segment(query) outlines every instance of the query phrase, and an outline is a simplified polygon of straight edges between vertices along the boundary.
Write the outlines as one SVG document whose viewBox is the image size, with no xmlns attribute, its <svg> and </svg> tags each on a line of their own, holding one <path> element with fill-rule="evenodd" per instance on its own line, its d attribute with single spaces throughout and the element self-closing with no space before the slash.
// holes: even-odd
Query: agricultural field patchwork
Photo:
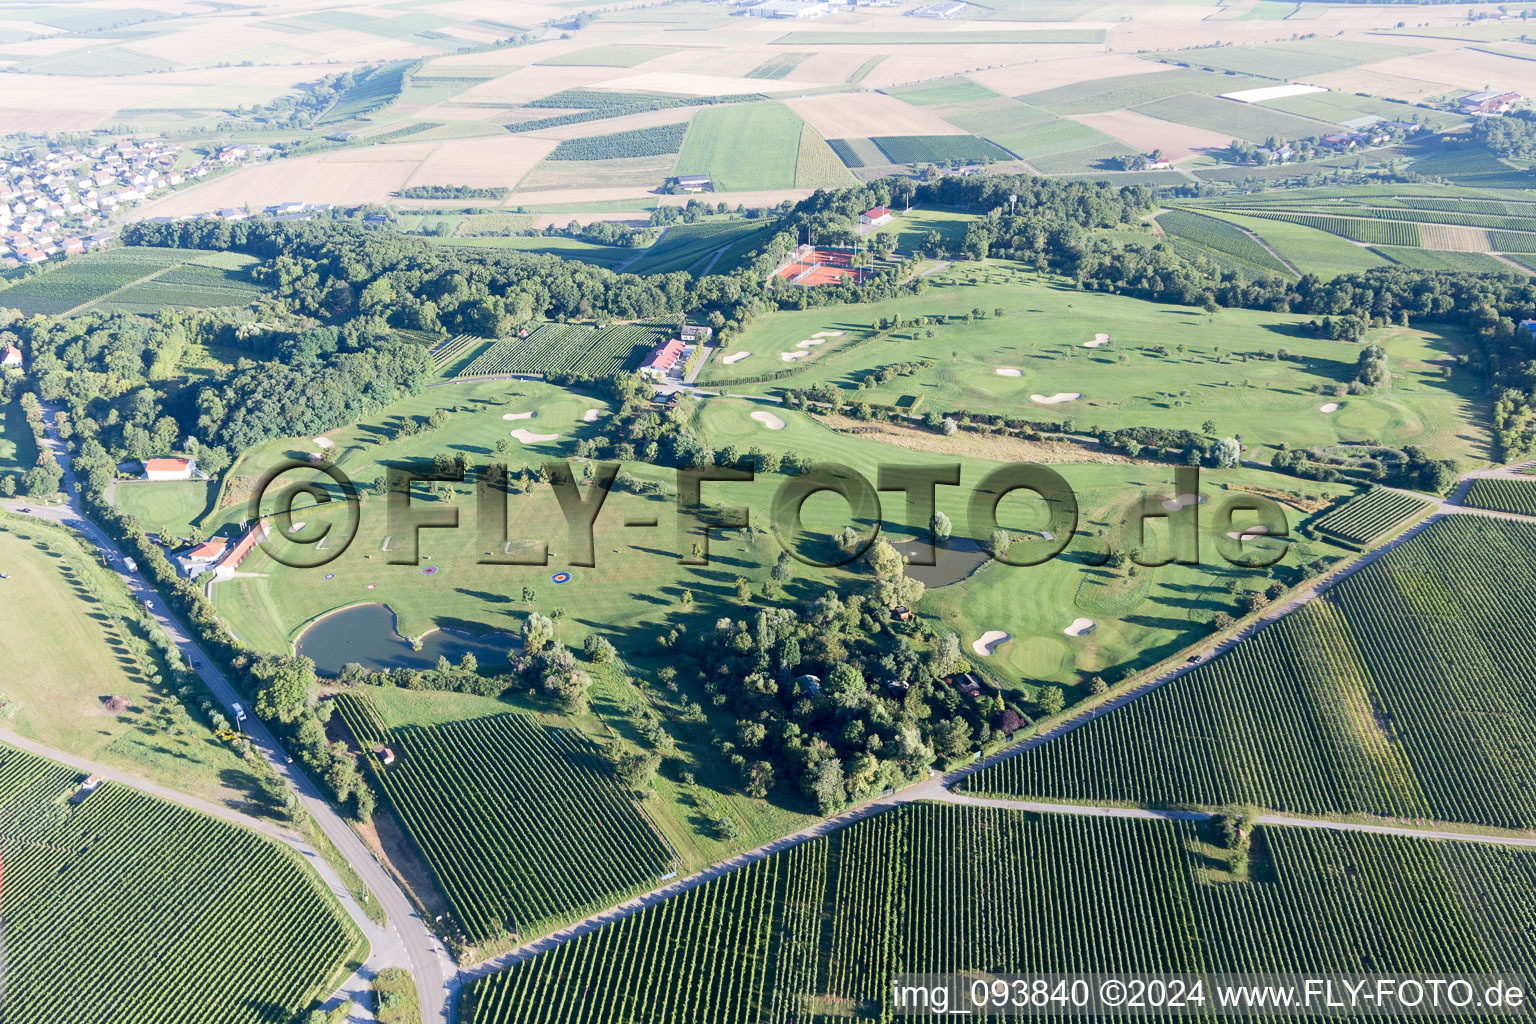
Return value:
<svg viewBox="0 0 1536 1024">
<path fill-rule="evenodd" d="M 1190 973 L 1453 969 L 1524 964 L 1523 907 L 1536 893 L 1536 854 L 1513 848 L 1267 826 L 1258 827 L 1246 854 L 1225 848 L 1217 828 L 1188 822 L 1118 820 L 921 803 L 892 810 L 762 860 L 471 984 L 462 1018 L 469 1024 L 573 1023 L 593 1008 L 606 1019 L 787 1020 L 802 1006 L 889 1007 L 891 978 L 901 973 L 1095 971 Z M 1116 871 L 1064 872 L 1062 864 L 1112 864 Z M 1000 901 L 959 894 L 1008 893 Z"/>
</svg>

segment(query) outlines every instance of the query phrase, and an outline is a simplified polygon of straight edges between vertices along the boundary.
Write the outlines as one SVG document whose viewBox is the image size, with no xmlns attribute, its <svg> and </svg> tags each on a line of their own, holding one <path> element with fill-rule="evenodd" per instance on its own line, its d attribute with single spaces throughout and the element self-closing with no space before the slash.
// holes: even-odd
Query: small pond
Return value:
<svg viewBox="0 0 1536 1024">
<path fill-rule="evenodd" d="M 927 566 L 908 563 L 905 574 L 932 589 L 947 586 L 965 580 L 990 559 L 990 555 L 971 538 L 953 536 L 936 544 L 935 565 Z M 926 553 L 926 543 L 917 539 L 892 545 L 897 552 L 910 559 Z"/>
<path fill-rule="evenodd" d="M 476 635 L 440 628 L 426 634 L 420 651 L 414 650 L 410 642 L 396 632 L 394 613 L 383 604 L 366 604 L 344 609 L 319 619 L 304 631 L 295 645 L 295 652 L 313 659 L 319 674 L 335 675 L 348 663 L 356 663 L 373 672 L 399 668 L 429 669 L 435 667 L 440 655 L 457 664 L 465 653 L 473 654 L 486 673 L 506 671 L 508 651 L 522 643 L 516 635 L 502 632 Z"/>
</svg>

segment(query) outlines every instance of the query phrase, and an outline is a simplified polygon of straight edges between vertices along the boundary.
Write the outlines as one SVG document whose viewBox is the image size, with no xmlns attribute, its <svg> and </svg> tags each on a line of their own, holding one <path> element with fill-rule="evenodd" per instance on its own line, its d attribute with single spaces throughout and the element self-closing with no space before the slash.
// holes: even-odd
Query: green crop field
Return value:
<svg viewBox="0 0 1536 1024">
<path fill-rule="evenodd" d="M 1481 478 L 1474 481 L 1465 498 L 1465 503 L 1470 507 L 1488 509 L 1536 517 L 1536 481 L 1504 478 Z"/>
<path fill-rule="evenodd" d="M 1169 235 L 1230 256 L 1263 272 L 1285 275 L 1291 273 L 1284 265 L 1243 231 L 1230 223 L 1182 210 L 1168 210 L 1157 215 L 1157 222 Z"/>
<path fill-rule="evenodd" d="M 923 163 L 935 163 L 955 160 L 970 161 L 1011 159 L 1011 154 L 987 140 L 965 135 L 944 135 L 940 136 L 913 136 L 873 137 L 871 141 L 880 149 L 893 164 Z"/>
<path fill-rule="evenodd" d="M 1267 109 L 1257 104 L 1246 104 L 1207 95 L 1186 93 L 1141 104 L 1133 108 L 1136 112 L 1178 124 L 1190 125 L 1263 145 L 1270 137 L 1303 138 L 1324 134 L 1334 130 L 1334 125 Z"/>
<path fill-rule="evenodd" d="M 1416 223 L 1352 217 L 1271 211 L 1254 210 L 1249 212 L 1250 216 L 1279 220 L 1322 231 L 1355 241 L 1371 244 L 1395 246 L 1418 246 L 1421 241 L 1420 227 Z"/>
<path fill-rule="evenodd" d="M 1364 64 L 1424 52 L 1420 48 L 1354 40 L 1316 38 L 1259 45 L 1219 46 L 1161 52 L 1150 55 L 1167 62 L 1273 79 L 1288 80 L 1316 75 Z"/>
<path fill-rule="evenodd" d="M 1429 502 L 1409 494 L 1377 487 L 1363 492 L 1340 505 L 1316 522 L 1316 529 L 1354 545 L 1365 547 L 1370 546 L 1385 535 L 1424 515 L 1431 507 Z"/>
<path fill-rule="evenodd" d="M 1189 94 L 1212 95 L 1265 85 L 1261 79 L 1219 74 L 1195 70 L 1180 69 L 1173 71 L 1152 72 L 1092 80 L 1040 91 L 1018 97 L 1021 101 L 1063 115 L 1069 115 L 1104 112 L 1129 108 L 1174 96 Z"/>
<path fill-rule="evenodd" d="M 6 1019 L 20 1024 L 115 1019 L 154 1024 L 201 1020 L 254 1024 L 293 1019 L 338 983 L 343 962 L 359 953 L 363 939 L 311 870 L 287 846 L 214 818 L 106 781 L 80 802 L 72 802 L 82 773 L 11 748 L 0 746 L 0 828 L 5 834 Z"/>
<path fill-rule="evenodd" d="M 934 105 L 955 105 L 979 102 L 995 99 L 999 95 L 967 78 L 954 78 L 930 82 L 925 82 L 890 88 L 883 91 L 908 103 L 921 106 Z"/>
<path fill-rule="evenodd" d="M 1536 542 L 1536 525 L 1452 514 L 1226 654 L 1065 736 L 979 773 L 967 782 L 968 791 L 1121 803 L 1221 805 L 1243 803 L 1302 814 L 1364 814 L 1526 829 L 1536 826 L 1536 759 L 1527 740 L 1536 722 L 1530 620 L 1536 613 L 1536 569 L 1525 555 Z"/>
<path fill-rule="evenodd" d="M 1026 160 L 1034 160 L 1110 144 L 1116 144 L 1119 152 L 1125 152 L 1127 148 L 1123 143 L 1117 143 L 1109 136 L 1087 125 L 1063 117 L 1026 125 L 1016 129 L 996 132 L 988 136 Z"/>
<path fill-rule="evenodd" d="M 851 187 L 856 180 L 849 174 L 841 157 L 809 124 L 803 124 L 801 131 L 795 169 L 795 184 L 797 188 L 836 188 Z"/>
<path fill-rule="evenodd" d="M 892 978 L 903 973 L 1005 973 L 1442 972 L 1520 969 L 1530 958 L 1525 926 L 1536 891 L 1536 853 L 1515 848 L 1266 826 L 1257 829 L 1244 859 L 1223 847 L 1217 829 L 1190 822 L 1114 820 L 922 803 L 889 811 L 750 865 L 469 984 L 461 1017 L 468 1024 L 564 1024 L 588 1019 L 698 1022 L 704 1024 L 808 1019 L 804 1007 L 838 1007 L 813 1019 L 872 1019 L 891 1008 Z M 1113 865 L 1113 870 L 1076 870 L 1077 865 Z"/>
<path fill-rule="evenodd" d="M 701 174 L 710 176 L 717 191 L 737 191 L 795 187 L 797 160 L 803 121 L 781 103 L 755 103 L 704 108 L 695 116 L 674 169 L 676 175 Z"/>
<path fill-rule="evenodd" d="M 629 324 L 600 328 L 579 324 L 545 324 L 524 338 L 498 342 L 465 366 L 458 375 L 469 377 L 511 373 L 543 374 L 565 372 L 595 376 L 636 368 L 647 353 L 662 341 L 669 328 L 663 325 Z"/>
<path fill-rule="evenodd" d="M 1121 155 L 1126 151 L 1126 144 L 1119 143 L 1096 128 L 1063 118 L 1042 122 L 1012 130 L 1004 130 L 990 137 L 1027 160 L 1036 160 L 1103 146 L 1114 146 Z"/>
<path fill-rule="evenodd" d="M 343 719 L 365 753 L 371 772 L 452 906 L 456 925 L 477 946 L 506 936 L 527 939 L 649 887 L 676 867 L 674 854 L 641 808 L 610 774 L 594 745 L 575 731 L 540 725 L 532 715 L 509 713 L 426 727 L 389 728 L 365 695 L 346 693 L 336 699 Z M 378 751 L 386 747 L 394 753 L 394 762 L 385 766 Z"/>
</svg>

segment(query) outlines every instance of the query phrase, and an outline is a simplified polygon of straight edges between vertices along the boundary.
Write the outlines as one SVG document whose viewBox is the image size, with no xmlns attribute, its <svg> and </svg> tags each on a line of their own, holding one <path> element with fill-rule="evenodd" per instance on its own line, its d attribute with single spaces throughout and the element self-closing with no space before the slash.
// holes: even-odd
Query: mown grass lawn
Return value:
<svg viewBox="0 0 1536 1024">
<path fill-rule="evenodd" d="M 247 803 L 258 787 L 241 759 L 215 738 L 198 711 L 168 727 L 170 710 L 181 705 L 162 663 L 151 676 L 130 651 L 146 637 L 141 610 L 120 581 L 63 531 L 10 516 L 0 519 L 0 571 L 10 577 L 0 581 L 0 597 L 11 610 L 6 630 L 5 670 L 0 675 L 0 697 L 5 703 L 6 727 L 51 747 L 123 768 L 185 792 L 263 814 L 262 805 Z M 108 712 L 102 699 L 117 695 L 129 697 L 130 707 L 119 715 Z"/>
<path fill-rule="evenodd" d="M 1049 422 L 1070 418 L 1078 431 L 1145 426 L 1199 430 L 1210 420 L 1220 435 L 1240 435 L 1250 444 L 1304 446 L 1371 440 L 1393 445 L 1422 444 L 1439 456 L 1469 463 L 1486 458 L 1486 396 L 1470 374 L 1443 375 L 1462 348 L 1460 332 L 1436 327 L 1374 331 L 1393 357 L 1394 387 L 1385 394 L 1346 398 L 1340 415 L 1324 415 L 1319 408 L 1352 378 L 1360 349 L 1356 345 L 1315 339 L 1302 331 L 1306 316 L 1245 310 L 1203 311 L 1039 283 L 1032 273 L 995 263 L 957 263 L 922 294 L 864 306 L 786 312 L 758 319 L 705 369 L 704 382 L 794 368 L 788 379 L 730 387 L 737 392 L 770 396 L 783 388 L 831 382 L 850 398 L 890 405 L 903 395 L 924 396 L 923 410 L 992 412 Z M 903 330 L 888 339 L 858 345 L 874 321 L 891 317 L 962 316 L 979 307 L 985 319 Z M 935 366 L 865 390 L 861 379 L 883 366 L 925 359 Z M 819 332 L 843 331 L 791 364 L 780 357 Z M 1031 395 L 1082 394 L 1078 401 L 1045 405 Z M 1110 334 L 1110 346 L 1084 349 L 1100 332 Z M 745 351 L 753 354 L 728 366 L 722 357 Z M 1285 362 L 1269 358 L 1283 348 L 1294 356 Z M 1020 370 L 1020 376 L 998 375 L 999 368 Z"/>
</svg>

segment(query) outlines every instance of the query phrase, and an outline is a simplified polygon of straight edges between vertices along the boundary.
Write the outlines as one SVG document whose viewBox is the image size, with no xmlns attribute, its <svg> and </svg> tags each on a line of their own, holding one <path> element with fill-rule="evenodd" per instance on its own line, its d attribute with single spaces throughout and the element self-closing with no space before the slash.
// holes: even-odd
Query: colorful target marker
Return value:
<svg viewBox="0 0 1536 1024">
<path fill-rule="evenodd" d="M 557 584 L 563 584 L 571 581 L 571 575 L 567 572 L 559 572 L 550 577 L 551 582 Z"/>
</svg>

